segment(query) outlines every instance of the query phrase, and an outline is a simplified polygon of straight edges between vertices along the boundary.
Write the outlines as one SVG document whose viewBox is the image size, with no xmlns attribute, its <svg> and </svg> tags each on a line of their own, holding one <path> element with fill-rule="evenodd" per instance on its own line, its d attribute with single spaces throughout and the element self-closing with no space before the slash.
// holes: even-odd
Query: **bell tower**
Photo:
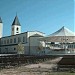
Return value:
<svg viewBox="0 0 75 75">
<path fill-rule="evenodd" d="M 2 37 L 3 31 L 3 24 L 0 16 L 0 39 Z"/>
<path fill-rule="evenodd" d="M 17 15 L 16 15 L 11 27 L 11 35 L 14 35 L 22 33 L 21 32 L 21 26 L 19 21 Z"/>
</svg>

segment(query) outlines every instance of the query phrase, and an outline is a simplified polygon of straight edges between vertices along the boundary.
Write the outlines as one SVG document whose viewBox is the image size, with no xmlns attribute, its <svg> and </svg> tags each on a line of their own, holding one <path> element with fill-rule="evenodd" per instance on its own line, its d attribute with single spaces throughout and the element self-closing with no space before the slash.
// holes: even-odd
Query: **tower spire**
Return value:
<svg viewBox="0 0 75 75">
<path fill-rule="evenodd" d="M 17 16 L 17 13 L 16 15 L 11 27 L 12 27 L 11 30 L 11 35 L 14 35 L 22 33 L 21 32 L 21 26 Z"/>
<path fill-rule="evenodd" d="M 19 20 L 17 16 L 17 13 L 15 17 L 15 18 L 12 24 L 12 25 L 16 25 L 20 26 L 20 24 Z"/>
</svg>

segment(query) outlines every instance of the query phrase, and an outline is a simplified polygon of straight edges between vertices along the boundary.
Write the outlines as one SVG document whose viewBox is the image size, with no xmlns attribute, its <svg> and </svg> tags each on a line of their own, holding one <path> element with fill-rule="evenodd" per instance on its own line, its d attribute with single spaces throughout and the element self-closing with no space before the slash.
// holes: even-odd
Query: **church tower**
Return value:
<svg viewBox="0 0 75 75">
<path fill-rule="evenodd" d="M 0 39 L 2 37 L 3 31 L 3 24 L 0 16 Z"/>
<path fill-rule="evenodd" d="M 17 14 L 12 24 L 11 29 L 11 35 L 14 35 L 22 33 L 21 32 L 21 26 L 17 16 Z"/>
</svg>

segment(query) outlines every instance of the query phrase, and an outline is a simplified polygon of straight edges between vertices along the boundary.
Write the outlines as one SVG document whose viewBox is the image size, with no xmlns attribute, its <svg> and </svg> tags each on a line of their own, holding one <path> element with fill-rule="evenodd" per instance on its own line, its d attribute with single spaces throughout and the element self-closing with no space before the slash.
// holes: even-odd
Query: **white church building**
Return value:
<svg viewBox="0 0 75 75">
<path fill-rule="evenodd" d="M 67 28 L 63 26 L 63 27 L 55 32 L 48 36 L 45 36 L 45 34 L 39 31 L 29 31 L 22 33 L 21 32 L 21 25 L 19 21 L 17 16 L 15 16 L 15 18 L 11 26 L 11 35 L 9 36 L 2 37 L 3 25 L 1 18 L 0 19 L 0 53 L 5 54 L 9 53 L 10 54 L 15 53 L 15 55 L 18 51 L 18 46 L 19 44 L 23 45 L 24 49 L 24 54 L 27 55 L 36 55 L 40 54 L 40 55 L 44 54 L 48 54 L 50 55 L 55 54 L 53 55 L 60 54 L 58 55 L 65 54 L 75 54 L 75 36 L 74 32 L 71 31 Z"/>
<path fill-rule="evenodd" d="M 34 55 L 38 54 L 38 47 L 40 43 L 39 38 L 44 37 L 45 34 L 39 31 L 29 31 L 22 33 L 21 32 L 21 26 L 17 16 L 16 16 L 11 26 L 11 35 L 9 36 L 2 37 L 3 25 L 1 18 L 0 19 L 0 53 L 3 53 L 1 54 L 6 53 L 17 53 L 17 46 L 19 43 L 23 44 L 24 48 L 24 54 L 29 55 Z"/>
</svg>

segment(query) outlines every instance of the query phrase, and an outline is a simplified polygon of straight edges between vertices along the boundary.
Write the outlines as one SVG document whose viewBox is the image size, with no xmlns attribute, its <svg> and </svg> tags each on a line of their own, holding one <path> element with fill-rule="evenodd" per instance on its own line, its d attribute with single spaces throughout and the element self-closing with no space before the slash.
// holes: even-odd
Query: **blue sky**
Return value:
<svg viewBox="0 0 75 75">
<path fill-rule="evenodd" d="M 74 20 L 75 22 L 74 17 L 74 0 L 0 0 L 0 15 L 2 19 L 4 25 L 3 28 L 3 36 L 6 36 L 11 35 L 11 25 L 13 21 L 15 16 L 16 16 L 16 12 L 17 13 L 20 23 L 22 27 L 22 32 L 30 31 L 34 31 L 36 30 L 46 33 L 46 35 L 48 35 L 54 32 L 63 26 L 65 26 L 73 31 L 74 31 Z"/>
</svg>

